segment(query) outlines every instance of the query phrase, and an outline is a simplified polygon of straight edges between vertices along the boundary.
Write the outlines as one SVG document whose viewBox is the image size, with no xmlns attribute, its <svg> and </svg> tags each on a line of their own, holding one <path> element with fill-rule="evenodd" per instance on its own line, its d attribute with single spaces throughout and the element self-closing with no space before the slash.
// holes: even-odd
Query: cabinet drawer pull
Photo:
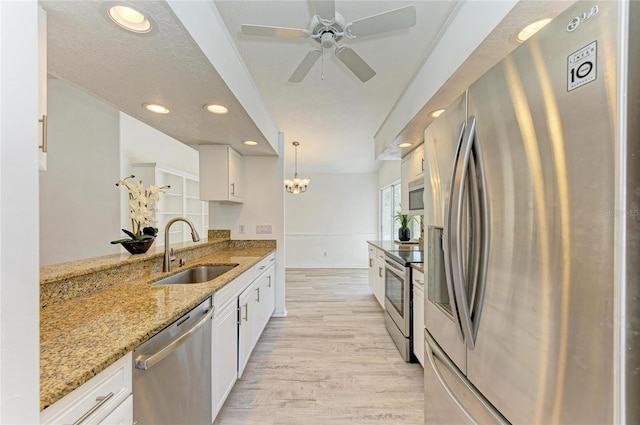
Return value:
<svg viewBox="0 0 640 425">
<path fill-rule="evenodd" d="M 38 120 L 42 125 L 42 145 L 41 145 L 37 147 L 41 148 L 43 153 L 47 153 L 48 146 L 47 129 L 47 115 L 42 115 L 42 118 Z"/>
<path fill-rule="evenodd" d="M 235 183 L 231 183 L 231 194 L 234 195 L 235 195 Z"/>
<path fill-rule="evenodd" d="M 267 285 L 270 289 L 272 285 L 272 283 L 271 276 L 268 276 L 268 285 Z"/>
<path fill-rule="evenodd" d="M 257 293 L 257 297 L 256 301 L 259 302 L 260 302 L 260 288 L 258 288 L 260 287 L 256 288 Z"/>
<path fill-rule="evenodd" d="M 382 272 L 382 267 L 379 267 L 379 277 L 383 277 Z"/>
<path fill-rule="evenodd" d="M 105 396 L 100 396 L 96 397 L 96 404 L 81 417 L 72 424 L 74 425 L 79 425 L 91 416 L 95 412 L 105 404 L 109 400 L 115 395 L 111 392 Z"/>
<path fill-rule="evenodd" d="M 245 315 L 244 320 L 247 321 L 248 321 L 248 303 L 246 303 L 244 304 L 245 310 Z"/>
</svg>

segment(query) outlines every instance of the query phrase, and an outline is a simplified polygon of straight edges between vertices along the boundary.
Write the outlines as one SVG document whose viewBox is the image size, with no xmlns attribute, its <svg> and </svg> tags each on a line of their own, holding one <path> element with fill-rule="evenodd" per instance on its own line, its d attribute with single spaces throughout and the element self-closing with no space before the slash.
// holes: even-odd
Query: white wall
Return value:
<svg viewBox="0 0 640 425">
<path fill-rule="evenodd" d="M 378 171 L 378 189 L 381 189 L 394 183 L 401 178 L 401 160 L 384 160 L 382 164 Z"/>
<path fill-rule="evenodd" d="M 119 112 L 120 140 L 121 176 L 124 177 L 131 174 L 130 164 L 135 163 L 153 162 L 181 170 L 195 175 L 199 175 L 198 151 L 124 113 Z"/>
<path fill-rule="evenodd" d="M 286 256 L 286 268 L 368 268 L 368 254 L 366 241 L 376 239 L 377 233 L 378 210 L 377 205 L 378 199 L 377 174 L 318 174 L 302 176 L 312 180 L 306 193 L 297 195 L 285 193 L 285 212 L 286 224 L 285 237 L 287 249 Z"/>
<path fill-rule="evenodd" d="M 38 27 L 37 2 L 0 1 L 0 424 L 39 424 L 39 338 L 38 223 L 38 80 L 37 43 Z"/>
<path fill-rule="evenodd" d="M 275 239 L 277 244 L 276 263 L 276 299 L 275 316 L 284 317 L 287 313 L 285 303 L 285 277 L 284 270 L 285 266 L 284 207 L 284 191 L 283 187 L 284 175 L 284 135 L 279 133 L 279 157 L 261 157 L 243 156 L 243 204 L 235 204 L 210 202 L 210 229 L 231 229 L 231 239 Z M 272 225 L 272 234 L 256 234 L 256 225 Z M 244 233 L 239 232 L 239 225 L 244 225 Z"/>
<path fill-rule="evenodd" d="M 51 78 L 48 83 L 48 140 L 47 171 L 40 172 L 40 265 L 50 264 L 117 253 L 121 250 L 108 242 L 120 237 L 120 191 L 114 186 L 119 177 L 119 113 L 116 109 L 61 80 Z"/>
<path fill-rule="evenodd" d="M 381 202 L 381 189 L 390 185 L 401 179 L 401 160 L 384 160 L 382 163 L 378 171 L 377 177 L 378 185 L 378 191 L 377 198 L 378 202 L 377 211 L 377 235 L 376 239 L 381 239 L 381 225 L 380 220 Z"/>
</svg>

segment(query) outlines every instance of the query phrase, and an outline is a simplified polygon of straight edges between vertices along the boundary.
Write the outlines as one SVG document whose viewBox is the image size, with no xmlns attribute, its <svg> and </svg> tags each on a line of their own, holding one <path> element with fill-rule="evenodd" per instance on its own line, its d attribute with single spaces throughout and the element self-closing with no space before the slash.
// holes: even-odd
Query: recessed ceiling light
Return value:
<svg viewBox="0 0 640 425">
<path fill-rule="evenodd" d="M 549 23 L 553 19 L 549 18 L 545 18 L 534 22 L 528 25 L 521 30 L 516 37 L 516 40 L 521 43 L 525 41 Z"/>
<path fill-rule="evenodd" d="M 439 117 L 445 110 L 446 109 L 439 109 L 432 111 L 429 115 L 430 117 L 435 118 Z"/>
<path fill-rule="evenodd" d="M 244 144 L 250 146 L 254 146 L 258 145 L 258 142 L 251 140 L 247 140 L 243 141 Z"/>
<path fill-rule="evenodd" d="M 215 104 L 207 104 L 203 107 L 208 111 L 215 114 L 225 114 L 228 112 L 228 108 L 225 107 L 221 105 Z"/>
<path fill-rule="evenodd" d="M 136 33 L 149 33 L 152 29 L 152 25 L 148 18 L 142 13 L 130 6 L 119 4 L 111 6 L 108 10 L 108 15 L 114 23 L 127 30 Z"/>
<path fill-rule="evenodd" d="M 141 106 L 145 107 L 148 110 L 155 113 L 162 114 L 167 114 L 171 111 L 169 109 L 161 105 L 158 104 L 154 104 L 146 103 Z"/>
<path fill-rule="evenodd" d="M 412 143 L 405 142 L 407 143 L 401 143 L 397 146 L 401 148 L 406 148 L 412 146 Z"/>
</svg>

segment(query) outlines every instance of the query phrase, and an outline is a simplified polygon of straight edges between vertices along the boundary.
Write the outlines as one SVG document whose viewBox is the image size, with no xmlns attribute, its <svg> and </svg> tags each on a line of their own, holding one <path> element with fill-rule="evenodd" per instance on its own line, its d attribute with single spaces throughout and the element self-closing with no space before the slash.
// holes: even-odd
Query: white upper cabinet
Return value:
<svg viewBox="0 0 640 425">
<path fill-rule="evenodd" d="M 226 145 L 199 145 L 200 199 L 204 201 L 213 201 L 243 203 L 243 160 L 241 155 L 231 147 Z"/>
<path fill-rule="evenodd" d="M 39 6 L 38 11 L 38 101 L 39 137 L 38 141 L 39 165 L 39 171 L 47 171 L 47 12 Z"/>
<path fill-rule="evenodd" d="M 402 158 L 401 167 L 401 211 L 403 214 L 410 213 L 409 206 L 409 183 L 413 181 L 419 180 L 424 178 L 424 165 L 425 161 L 424 152 L 424 144 L 422 144 Z"/>
<path fill-rule="evenodd" d="M 424 160 L 425 162 L 424 153 L 424 144 L 422 144 L 412 151 L 411 156 L 411 179 L 415 179 L 424 175 Z"/>
<path fill-rule="evenodd" d="M 401 201 L 400 205 L 402 214 L 408 212 L 409 206 L 409 202 L 408 183 L 412 178 L 411 170 L 412 166 L 412 161 L 411 154 L 402 159 L 401 166 Z"/>
</svg>

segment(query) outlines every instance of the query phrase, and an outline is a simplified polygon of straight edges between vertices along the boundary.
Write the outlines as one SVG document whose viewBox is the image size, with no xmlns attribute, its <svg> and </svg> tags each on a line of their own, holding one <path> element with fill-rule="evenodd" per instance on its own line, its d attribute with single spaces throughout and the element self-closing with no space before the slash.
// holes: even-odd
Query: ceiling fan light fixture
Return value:
<svg viewBox="0 0 640 425">
<path fill-rule="evenodd" d="M 108 15 L 112 22 L 113 22 L 120 27 L 131 32 L 140 34 L 149 33 L 153 27 L 150 20 L 142 13 L 133 7 L 125 4 L 113 4 L 108 9 Z"/>
<path fill-rule="evenodd" d="M 354 39 L 381 34 L 411 27 L 416 24 L 416 12 L 414 4 L 406 6 L 358 19 L 347 23 L 343 16 L 335 10 L 335 0 L 314 0 L 316 14 L 312 18 L 308 29 L 280 27 L 250 24 L 242 24 L 241 29 L 243 34 L 251 36 L 266 36 L 284 38 L 310 38 L 320 44 L 321 48 L 310 50 L 288 80 L 292 83 L 301 83 L 315 63 L 322 55 L 323 49 L 335 48 L 335 55 L 363 84 L 377 74 L 350 46 L 337 44 L 343 37 Z"/>
<path fill-rule="evenodd" d="M 310 179 L 300 179 L 297 170 L 297 147 L 299 146 L 299 142 L 295 141 L 291 144 L 293 144 L 295 151 L 295 164 L 294 179 L 285 179 L 284 182 L 285 188 L 288 193 L 297 194 L 306 192 L 308 186 L 310 182 Z"/>
<path fill-rule="evenodd" d="M 159 114 L 166 114 L 170 113 L 170 109 L 164 106 L 159 104 L 149 103 L 144 103 L 142 106 L 146 109 L 152 112 Z"/>
<path fill-rule="evenodd" d="M 246 140 L 242 143 L 248 146 L 254 146 L 258 145 L 258 142 L 251 140 Z"/>
<path fill-rule="evenodd" d="M 222 105 L 216 104 L 205 104 L 204 107 L 207 111 L 212 113 L 215 114 L 224 114 L 228 113 L 228 108 Z"/>
<path fill-rule="evenodd" d="M 405 142 L 403 143 L 401 143 L 397 146 L 400 148 L 407 148 L 413 145 L 411 144 L 413 143 Z"/>
</svg>

